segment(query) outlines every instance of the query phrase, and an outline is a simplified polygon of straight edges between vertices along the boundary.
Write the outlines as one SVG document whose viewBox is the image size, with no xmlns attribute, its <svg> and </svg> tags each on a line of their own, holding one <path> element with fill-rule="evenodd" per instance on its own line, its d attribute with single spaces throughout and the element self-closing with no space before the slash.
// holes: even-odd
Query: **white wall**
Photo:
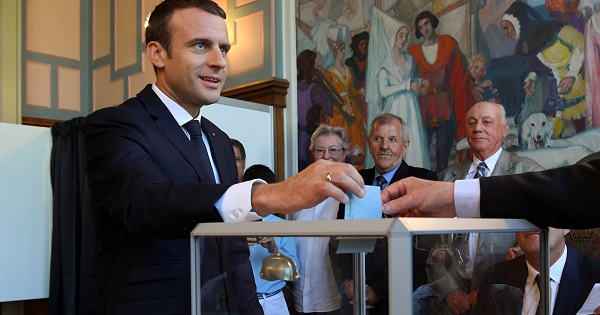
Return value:
<svg viewBox="0 0 600 315">
<path fill-rule="evenodd" d="M 51 209 L 52 205 L 50 175 L 51 134 L 49 128 L 25 126 L 16 124 L 0 123 L 0 284 L 0 302 L 45 298 L 48 298 L 49 284 L 51 229 Z"/>
<path fill-rule="evenodd" d="M 273 108 L 271 106 L 250 102 L 221 97 L 218 103 L 202 107 L 202 115 L 212 121 L 230 137 L 239 140 L 244 146 L 246 153 L 246 167 L 256 164 L 263 164 L 274 170 L 274 153 Z"/>
</svg>

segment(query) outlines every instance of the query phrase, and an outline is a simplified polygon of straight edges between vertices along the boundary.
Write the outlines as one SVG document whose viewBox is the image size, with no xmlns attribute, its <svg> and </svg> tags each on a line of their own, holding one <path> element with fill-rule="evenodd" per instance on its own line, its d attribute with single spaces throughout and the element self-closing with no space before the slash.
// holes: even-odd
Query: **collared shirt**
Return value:
<svg viewBox="0 0 600 315">
<path fill-rule="evenodd" d="M 295 237 L 296 246 L 298 258 L 300 262 L 300 281 L 294 283 L 293 289 L 295 308 L 298 312 L 304 313 L 323 312 L 330 312 L 340 308 L 341 300 L 341 296 L 335 280 L 329 253 L 329 237 Z M 294 214 L 294 220 L 336 220 L 339 206 L 339 202 L 332 198 L 328 198 L 314 207 L 302 210 Z"/>
<path fill-rule="evenodd" d="M 525 288 L 523 304 L 522 315 L 535 315 L 540 298 L 540 292 L 535 283 L 535 279 L 539 272 L 536 270 L 527 262 L 528 276 Z M 558 291 L 567 257 L 567 249 L 565 244 L 563 252 L 557 261 L 550 266 L 549 274 L 550 278 L 550 299 L 549 303 L 550 309 L 549 314 L 553 313 Z"/>
<path fill-rule="evenodd" d="M 494 154 L 484 161 L 479 160 L 478 158 L 474 156 L 468 172 L 466 176 L 465 175 L 465 179 L 473 179 L 476 173 L 478 166 L 481 162 L 485 162 L 487 168 L 485 171 L 485 177 L 487 177 L 491 176 L 494 170 L 498 160 L 502 151 L 502 148 L 498 149 Z"/>
<path fill-rule="evenodd" d="M 249 246 L 250 256 L 250 260 L 252 267 L 255 281 L 257 289 L 257 293 L 262 293 L 266 294 L 275 292 L 281 289 L 285 286 L 286 282 L 283 280 L 269 281 L 260 277 L 260 272 L 262 269 L 263 262 L 266 258 L 271 256 L 268 249 L 259 244 L 256 244 Z M 281 237 L 275 236 L 274 238 L 275 242 L 278 247 L 278 251 L 287 256 L 292 258 L 298 269 L 299 265 L 296 253 L 296 246 L 294 241 L 294 237 Z M 261 221 L 268 222 L 286 221 L 274 215 L 269 215 L 262 219 Z"/>
<path fill-rule="evenodd" d="M 215 204 L 215 206 L 220 214 L 224 222 L 254 221 L 261 218 L 254 212 L 252 212 L 251 201 L 251 190 L 254 183 L 259 182 L 266 183 L 261 180 L 254 180 L 232 185 Z M 182 125 L 193 119 L 200 121 L 201 117 L 201 108 L 198 117 L 193 117 L 179 105 L 162 92 L 154 83 L 151 88 L 158 96 L 174 118 L 178 123 L 188 138 L 190 136 Z M 207 150 L 215 177 L 216 182 L 221 183 L 211 153 L 210 145 L 208 145 L 205 135 L 203 140 Z"/>
<path fill-rule="evenodd" d="M 469 233 L 469 254 L 468 252 L 469 260 L 465 266 L 465 270 L 458 269 L 462 276 L 468 279 L 472 279 L 472 275 L 474 270 L 477 254 L 479 242 L 479 233 Z M 484 161 L 479 160 L 477 157 L 473 156 L 473 160 L 471 164 L 468 172 L 465 178 L 468 179 L 473 179 L 477 171 L 478 166 L 482 162 L 486 163 L 487 168 L 484 175 L 486 177 L 492 176 L 494 170 L 502 151 L 502 148 L 499 148 L 494 154 Z"/>
<path fill-rule="evenodd" d="M 384 186 L 383 188 L 387 187 L 391 182 L 394 175 L 400 166 L 402 164 L 400 163 L 397 167 L 392 170 L 385 173 L 386 174 L 380 174 L 375 168 L 375 174 L 372 185 L 374 186 L 378 186 L 378 184 L 376 180 L 374 179 L 381 175 L 385 178 L 387 182 Z"/>
</svg>

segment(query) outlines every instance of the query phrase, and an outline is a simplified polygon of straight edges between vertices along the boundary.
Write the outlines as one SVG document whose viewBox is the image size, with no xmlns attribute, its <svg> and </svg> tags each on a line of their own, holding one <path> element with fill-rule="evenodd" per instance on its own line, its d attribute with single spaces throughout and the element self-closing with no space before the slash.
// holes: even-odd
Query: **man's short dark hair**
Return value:
<svg viewBox="0 0 600 315">
<path fill-rule="evenodd" d="M 268 167 L 264 165 L 260 164 L 256 164 L 249 167 L 244 173 L 243 177 L 243 181 L 246 181 L 256 179 L 261 179 L 270 184 L 276 182 L 276 177 L 273 171 Z"/>
<path fill-rule="evenodd" d="M 230 141 L 231 145 L 239 150 L 242 160 L 246 160 L 246 153 L 244 147 L 240 141 L 236 139 L 230 139 Z"/>
<path fill-rule="evenodd" d="M 430 22 L 434 30 L 439 24 L 439 20 L 434 14 L 429 11 L 422 11 L 415 19 L 415 35 L 417 39 L 418 39 L 422 37 L 422 35 L 419 29 L 419 22 L 424 19 L 428 19 Z"/>
<path fill-rule="evenodd" d="M 214 2 L 210 0 L 165 0 L 156 6 L 149 16 L 146 22 L 145 33 L 145 41 L 146 45 L 151 42 L 155 41 L 161 44 L 166 49 L 168 57 L 171 57 L 171 31 L 169 25 L 173 15 L 176 10 L 191 8 L 197 8 L 214 15 L 219 16 L 225 19 L 226 15 L 225 11 Z"/>
</svg>

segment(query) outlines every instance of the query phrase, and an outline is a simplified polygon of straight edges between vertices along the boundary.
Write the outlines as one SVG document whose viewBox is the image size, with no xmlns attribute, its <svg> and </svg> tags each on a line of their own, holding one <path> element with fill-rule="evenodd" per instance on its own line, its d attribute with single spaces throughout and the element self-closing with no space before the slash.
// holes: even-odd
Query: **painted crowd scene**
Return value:
<svg viewBox="0 0 600 315">
<path fill-rule="evenodd" d="M 426 168 L 438 173 L 448 166 L 470 158 L 469 147 L 466 141 L 466 113 L 476 102 L 485 101 L 503 104 L 511 129 L 503 144 L 504 150 L 531 158 L 547 169 L 572 164 L 591 153 L 600 151 L 600 98 L 595 92 L 600 91 L 600 0 L 538 0 L 532 1 L 490 0 L 296 0 L 298 92 L 298 133 L 299 171 L 314 161 L 309 148 L 311 135 L 321 123 L 342 127 L 348 132 L 350 144 L 347 161 L 360 170 L 374 166 L 367 147 L 367 137 L 371 120 L 382 113 L 392 113 L 406 120 L 410 136 L 410 145 L 404 159 L 409 165 Z"/>
</svg>

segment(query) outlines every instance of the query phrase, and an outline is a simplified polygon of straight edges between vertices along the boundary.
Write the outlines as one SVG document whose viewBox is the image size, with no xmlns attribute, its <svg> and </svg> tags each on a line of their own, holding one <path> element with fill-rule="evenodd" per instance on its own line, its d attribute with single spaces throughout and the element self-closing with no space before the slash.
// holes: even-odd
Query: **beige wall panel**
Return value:
<svg viewBox="0 0 600 315">
<path fill-rule="evenodd" d="M 27 29 L 26 44 L 26 49 L 30 51 L 76 60 L 80 60 L 80 2 L 71 0 L 28 0 L 26 8 L 26 25 Z"/>
<path fill-rule="evenodd" d="M 234 20 L 234 25 L 235 45 L 228 55 L 230 70 L 230 74 L 234 74 L 262 67 L 264 66 L 264 25 L 263 11 L 259 12 Z"/>
<path fill-rule="evenodd" d="M 94 103 L 92 108 L 95 110 L 107 107 L 115 106 L 120 104 L 124 101 L 123 97 L 124 81 L 122 78 L 111 82 L 110 75 L 110 64 L 102 67 L 95 69 L 93 75 L 93 87 L 94 85 L 93 99 Z"/>
<path fill-rule="evenodd" d="M 114 37 L 115 47 L 115 70 L 117 70 L 137 63 L 137 46 L 139 39 L 136 37 L 138 28 L 136 10 L 137 8 L 136 1 L 126 0 L 115 0 L 115 8 L 114 17 L 115 23 L 114 27 L 115 31 Z"/>
<path fill-rule="evenodd" d="M 156 79 L 154 72 L 152 63 L 150 62 L 145 53 L 142 53 L 142 72 L 129 76 L 129 87 L 128 96 L 133 97 L 139 92 L 148 84 L 155 83 Z"/>
<path fill-rule="evenodd" d="M 76 69 L 62 67 L 58 67 L 58 109 L 79 112 L 80 112 L 80 105 L 81 101 L 80 94 L 80 84 L 81 80 L 80 75 L 80 71 Z"/>
<path fill-rule="evenodd" d="M 27 80 L 26 85 L 26 97 L 27 105 L 49 108 L 51 107 L 51 97 L 50 88 L 51 80 L 51 70 L 50 65 L 31 61 L 26 61 L 26 76 Z"/>
<path fill-rule="evenodd" d="M 235 0 L 235 2 L 234 7 L 237 8 L 247 4 L 253 3 L 259 1 L 257 0 Z"/>
<path fill-rule="evenodd" d="M 95 60 L 110 54 L 110 0 L 94 0 L 93 3 L 93 42 L 93 59 Z"/>
<path fill-rule="evenodd" d="M 234 40 L 233 25 L 233 21 L 232 17 L 228 14 L 226 21 L 225 19 L 228 30 L 228 35 L 232 45 L 235 45 Z M 227 0 L 214 0 L 214 2 L 218 4 L 225 12 L 227 15 L 228 13 L 228 7 Z"/>
</svg>

